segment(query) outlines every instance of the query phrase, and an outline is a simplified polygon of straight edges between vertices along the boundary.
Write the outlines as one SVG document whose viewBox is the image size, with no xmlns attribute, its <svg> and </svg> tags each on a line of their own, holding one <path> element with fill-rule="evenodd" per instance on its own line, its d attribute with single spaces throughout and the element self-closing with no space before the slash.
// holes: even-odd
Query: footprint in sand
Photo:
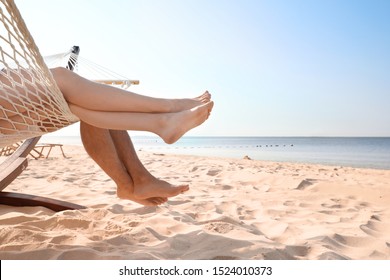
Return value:
<svg viewBox="0 0 390 280">
<path fill-rule="evenodd" d="M 46 181 L 47 180 L 49 182 L 51 182 L 59 180 L 59 177 L 55 175 L 54 175 L 47 177 Z"/>
<path fill-rule="evenodd" d="M 343 246 L 354 247 L 358 248 L 364 246 L 368 246 L 372 244 L 373 240 L 372 238 L 356 236 L 351 236 L 338 234 L 334 234 L 333 236 L 333 240 Z"/>
<path fill-rule="evenodd" d="M 223 222 L 213 222 L 206 224 L 204 227 L 205 230 L 208 231 L 216 232 L 221 234 L 225 234 L 233 230 L 234 228 L 234 226 L 232 224 Z"/>
<path fill-rule="evenodd" d="M 309 187 L 315 184 L 318 180 L 314 179 L 308 179 L 310 178 L 306 179 L 305 179 L 300 182 L 300 184 L 294 189 L 300 190 L 304 190 Z"/>
<path fill-rule="evenodd" d="M 321 204 L 322 207 L 330 209 L 342 209 L 347 207 L 348 201 L 349 200 L 337 199 L 330 199 L 330 201 L 329 202 L 325 202 Z"/>
<path fill-rule="evenodd" d="M 220 172 L 221 174 L 221 170 L 219 169 L 210 169 L 207 174 L 209 176 L 215 176 L 219 174 Z"/>
<path fill-rule="evenodd" d="M 284 202 L 283 205 L 286 206 L 291 207 L 292 206 L 296 206 L 297 204 L 297 202 L 295 201 L 288 200 Z"/>
<path fill-rule="evenodd" d="M 279 238 L 286 232 L 288 228 L 288 224 L 286 223 L 271 220 L 266 222 L 255 224 L 254 224 L 258 230 L 259 230 L 263 233 L 266 238 L 273 240 Z"/>
<path fill-rule="evenodd" d="M 238 260 L 239 258 L 231 256 L 216 256 L 212 258 L 210 259 L 212 260 Z"/>
<path fill-rule="evenodd" d="M 368 224 L 361 225 L 360 228 L 362 231 L 371 236 L 377 237 L 381 237 L 388 234 L 385 234 L 389 232 L 390 232 L 390 223 L 388 223 L 382 222 L 381 218 L 377 215 L 373 215 L 367 223 Z"/>
<path fill-rule="evenodd" d="M 322 253 L 318 258 L 320 260 L 348 260 L 348 258 L 340 254 L 338 254 L 334 252 L 324 252 L 326 253 Z"/>
<path fill-rule="evenodd" d="M 190 171 L 190 172 L 194 172 L 198 170 L 198 167 L 197 166 L 193 167 Z"/>
<path fill-rule="evenodd" d="M 287 246 L 283 249 L 275 249 L 265 253 L 263 253 L 263 256 L 265 260 L 294 260 L 301 259 L 298 257 L 305 257 L 307 254 L 309 250 L 310 249 L 304 246 Z"/>
<path fill-rule="evenodd" d="M 322 204 L 321 205 L 321 206 L 326 208 L 333 209 L 341 209 L 342 207 L 342 206 L 338 204 L 324 203 Z"/>
<path fill-rule="evenodd" d="M 256 191 L 267 192 L 272 188 L 268 185 L 256 186 L 254 185 L 252 188 Z"/>
<path fill-rule="evenodd" d="M 222 190 L 230 190 L 234 188 L 233 186 L 227 185 L 223 185 L 217 184 L 216 186 Z"/>
</svg>

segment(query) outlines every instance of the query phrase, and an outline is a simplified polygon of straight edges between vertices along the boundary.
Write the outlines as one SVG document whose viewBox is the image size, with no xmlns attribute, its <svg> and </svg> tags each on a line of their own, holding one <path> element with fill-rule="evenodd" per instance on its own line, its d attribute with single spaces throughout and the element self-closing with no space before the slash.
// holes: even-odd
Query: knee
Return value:
<svg viewBox="0 0 390 280">
<path fill-rule="evenodd" d="M 77 115 L 79 118 L 83 113 L 83 108 L 80 107 L 71 103 L 68 103 L 69 108 L 73 114 Z"/>
<path fill-rule="evenodd" d="M 53 77 L 60 89 L 63 87 L 64 83 L 64 82 L 69 71 L 69 70 L 63 67 L 58 67 L 50 69 L 51 73 L 52 73 Z"/>
<path fill-rule="evenodd" d="M 68 103 L 69 108 L 72 113 L 77 116 L 80 120 L 85 122 L 88 124 L 99 127 L 99 123 L 100 119 L 97 117 L 96 112 L 89 110 L 71 103 Z"/>
<path fill-rule="evenodd" d="M 69 70 L 64 67 L 54 67 L 56 68 L 51 68 L 50 70 L 55 77 L 64 75 L 65 73 L 69 71 Z"/>
</svg>

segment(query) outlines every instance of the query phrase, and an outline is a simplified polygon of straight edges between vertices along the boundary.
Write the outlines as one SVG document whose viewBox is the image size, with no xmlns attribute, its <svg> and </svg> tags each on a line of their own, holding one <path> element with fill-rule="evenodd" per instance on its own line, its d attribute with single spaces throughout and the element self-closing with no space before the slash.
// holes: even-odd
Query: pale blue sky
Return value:
<svg viewBox="0 0 390 280">
<path fill-rule="evenodd" d="M 42 54 L 46 55 L 65 51 L 75 44 L 80 46 L 82 56 L 131 78 L 140 80 L 141 84 L 130 89 L 136 92 L 160 97 L 186 97 L 198 95 L 207 89 L 213 94 L 215 108 L 208 122 L 192 131 L 188 135 L 291 136 L 390 136 L 390 1 L 384 0 L 317 1 L 298 0 L 130 0 L 15 0 Z"/>
</svg>

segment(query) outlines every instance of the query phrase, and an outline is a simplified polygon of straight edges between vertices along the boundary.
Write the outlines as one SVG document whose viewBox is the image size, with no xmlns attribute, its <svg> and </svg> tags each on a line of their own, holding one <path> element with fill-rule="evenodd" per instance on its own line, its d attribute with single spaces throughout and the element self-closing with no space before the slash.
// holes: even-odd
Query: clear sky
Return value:
<svg viewBox="0 0 390 280">
<path fill-rule="evenodd" d="M 390 136 L 390 0 L 317 0 L 103 0 L 15 0 L 35 40 L 43 55 L 64 52 L 74 45 L 81 46 L 81 56 L 131 78 L 140 80 L 141 84 L 129 89 L 139 93 L 163 97 L 187 97 L 199 95 L 206 89 L 212 93 L 216 105 L 208 122 L 188 134 L 190 135 L 233 136 Z"/>
</svg>

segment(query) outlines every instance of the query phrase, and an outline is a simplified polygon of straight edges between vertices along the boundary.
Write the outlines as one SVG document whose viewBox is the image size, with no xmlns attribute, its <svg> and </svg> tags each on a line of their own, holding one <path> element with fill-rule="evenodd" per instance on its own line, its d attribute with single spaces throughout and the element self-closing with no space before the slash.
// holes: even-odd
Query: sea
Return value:
<svg viewBox="0 0 390 280">
<path fill-rule="evenodd" d="M 172 145 L 165 144 L 160 138 L 152 136 L 132 136 L 133 142 L 136 149 L 160 153 L 180 154 L 243 159 L 241 158 L 248 157 L 253 160 L 285 162 L 308 163 L 336 166 L 381 169 L 390 169 L 390 137 L 198 137 L 184 136 L 179 141 Z M 50 135 L 42 137 L 41 142 L 59 143 L 71 145 L 82 145 L 80 137 L 76 136 L 52 137 Z"/>
</svg>

